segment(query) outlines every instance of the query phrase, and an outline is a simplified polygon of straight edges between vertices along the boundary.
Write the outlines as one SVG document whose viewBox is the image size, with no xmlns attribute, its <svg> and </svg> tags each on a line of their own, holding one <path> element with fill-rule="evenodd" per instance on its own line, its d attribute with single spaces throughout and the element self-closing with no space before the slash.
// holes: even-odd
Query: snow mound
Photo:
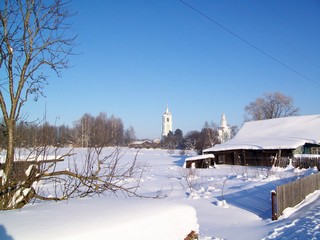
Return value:
<svg viewBox="0 0 320 240">
<path fill-rule="evenodd" d="M 130 199 L 106 198 L 101 197 L 96 199 L 82 199 L 72 200 L 68 202 L 50 203 L 28 206 L 21 210 L 13 212 L 12 211 L 2 212 L 0 223 L 5 219 L 5 225 L 7 233 L 15 240 L 32 240 L 36 239 L 57 240 L 65 240 L 111 239 L 136 240 L 146 239 L 161 240 L 165 239 L 170 240 L 183 239 L 193 230 L 198 232 L 199 228 L 197 223 L 196 212 L 193 207 L 164 200 Z"/>
</svg>

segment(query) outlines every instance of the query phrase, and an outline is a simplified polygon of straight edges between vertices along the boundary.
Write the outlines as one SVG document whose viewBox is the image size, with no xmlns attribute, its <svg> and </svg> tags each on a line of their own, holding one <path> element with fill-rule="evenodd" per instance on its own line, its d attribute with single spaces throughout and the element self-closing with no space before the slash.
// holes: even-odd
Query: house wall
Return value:
<svg viewBox="0 0 320 240">
<path fill-rule="evenodd" d="M 320 154 L 320 146 L 317 144 L 305 144 L 303 148 L 303 154 Z"/>
<path fill-rule="evenodd" d="M 224 151 L 212 152 L 215 156 L 218 164 L 238 165 L 261 166 L 272 166 L 273 162 L 272 163 L 272 158 L 276 156 L 279 156 L 279 151 L 280 150 L 277 149 L 273 150 L 236 150 Z M 293 154 L 291 149 L 281 149 L 281 157 L 288 157 L 292 158 Z"/>
</svg>

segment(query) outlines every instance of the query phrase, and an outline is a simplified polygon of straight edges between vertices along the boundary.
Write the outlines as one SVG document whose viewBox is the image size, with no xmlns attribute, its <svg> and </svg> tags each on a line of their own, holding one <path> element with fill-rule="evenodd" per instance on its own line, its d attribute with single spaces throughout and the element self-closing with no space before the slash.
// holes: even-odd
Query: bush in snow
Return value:
<svg viewBox="0 0 320 240">
<path fill-rule="evenodd" d="M 146 197 L 137 192 L 145 168 L 137 162 L 137 153 L 134 159 L 130 163 L 126 162 L 121 162 L 121 150 L 116 148 L 110 153 L 103 153 L 103 148 L 88 148 L 81 161 L 81 156 L 74 157 L 73 161 L 68 163 L 68 168 L 64 169 L 59 168 L 57 160 L 62 159 L 67 157 L 72 158 L 73 154 L 72 150 L 61 156 L 57 154 L 59 149 L 42 148 L 42 147 L 37 149 L 38 152 L 31 152 L 23 162 L 28 162 L 32 155 L 33 161 L 38 164 L 30 164 L 22 177 L 16 178 L 11 177 L 7 180 L 3 171 L 1 171 L 0 194 L 0 210 L 6 210 L 20 208 L 27 204 L 31 199 L 50 200 L 58 201 L 76 197 L 86 197 L 96 195 L 104 194 L 108 192 L 115 194 L 121 193 L 128 196 Z M 160 198 L 161 192 L 154 196 L 150 198 Z M 50 159 L 50 157 L 56 160 Z"/>
</svg>

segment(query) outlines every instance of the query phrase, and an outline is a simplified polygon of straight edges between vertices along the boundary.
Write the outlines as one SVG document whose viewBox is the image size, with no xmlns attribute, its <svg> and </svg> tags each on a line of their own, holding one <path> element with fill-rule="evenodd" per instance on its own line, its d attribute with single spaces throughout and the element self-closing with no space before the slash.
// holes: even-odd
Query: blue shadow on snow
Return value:
<svg viewBox="0 0 320 240">
<path fill-rule="evenodd" d="M 243 209 L 253 213 L 263 219 L 271 219 L 272 215 L 271 196 L 271 191 L 276 189 L 276 186 L 284 183 L 284 180 L 276 180 L 278 181 L 273 181 L 266 184 L 257 186 L 249 189 L 247 189 L 229 194 L 224 195 L 224 199 L 222 196 L 218 197 L 218 200 L 225 200 L 229 204 Z M 289 181 L 289 177 L 286 181 Z"/>
<path fill-rule="evenodd" d="M 14 240 L 13 237 L 12 237 L 8 235 L 6 230 L 4 226 L 2 225 L 0 225 L 0 239 L 3 240 Z"/>
<path fill-rule="evenodd" d="M 174 160 L 173 163 L 178 166 L 182 167 L 184 164 L 185 160 L 188 156 L 183 155 L 181 156 L 173 156 L 173 157 L 178 159 L 176 160 Z"/>
</svg>

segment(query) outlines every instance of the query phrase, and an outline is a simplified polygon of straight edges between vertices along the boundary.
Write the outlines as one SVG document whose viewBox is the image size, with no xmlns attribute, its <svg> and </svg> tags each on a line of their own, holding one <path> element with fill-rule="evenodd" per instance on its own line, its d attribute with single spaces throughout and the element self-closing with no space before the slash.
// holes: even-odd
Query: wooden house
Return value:
<svg viewBox="0 0 320 240">
<path fill-rule="evenodd" d="M 226 142 L 204 150 L 203 154 L 214 154 L 216 163 L 238 165 L 265 166 L 271 166 L 276 160 L 276 164 L 280 164 L 282 160 L 294 159 L 296 155 L 300 158 L 310 158 L 310 153 L 314 159 L 318 159 L 320 163 L 320 115 L 310 115 L 308 116 L 295 116 L 280 118 L 265 120 L 246 122 L 242 127 L 234 138 Z"/>
</svg>

